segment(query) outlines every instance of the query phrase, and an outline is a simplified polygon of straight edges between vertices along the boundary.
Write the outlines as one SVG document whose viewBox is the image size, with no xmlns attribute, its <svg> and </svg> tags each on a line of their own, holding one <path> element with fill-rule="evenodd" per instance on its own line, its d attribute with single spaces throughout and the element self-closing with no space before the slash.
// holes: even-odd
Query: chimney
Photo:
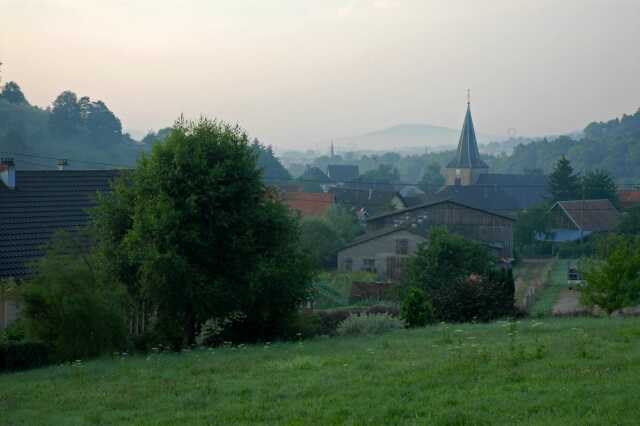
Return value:
<svg viewBox="0 0 640 426">
<path fill-rule="evenodd" d="M 63 171 L 65 167 L 66 166 L 68 165 L 68 161 L 65 159 L 58 159 L 56 163 L 57 167 L 57 168 L 59 171 Z"/>
<path fill-rule="evenodd" d="M 5 186 L 10 189 L 15 189 L 16 185 L 16 181 L 15 166 L 13 158 L 2 158 L 0 161 L 0 177 Z"/>
</svg>

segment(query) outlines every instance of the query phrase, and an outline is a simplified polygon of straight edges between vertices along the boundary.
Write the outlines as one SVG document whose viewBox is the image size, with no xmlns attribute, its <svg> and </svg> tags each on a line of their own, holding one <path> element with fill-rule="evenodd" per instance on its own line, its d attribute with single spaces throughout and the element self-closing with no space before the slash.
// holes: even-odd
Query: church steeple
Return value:
<svg viewBox="0 0 640 426">
<path fill-rule="evenodd" d="M 470 109 L 470 95 L 468 91 L 467 98 L 467 109 L 455 157 L 447 166 L 447 185 L 455 184 L 468 185 L 475 183 L 479 174 L 487 173 L 488 169 L 488 165 L 480 158 L 473 122 Z"/>
</svg>

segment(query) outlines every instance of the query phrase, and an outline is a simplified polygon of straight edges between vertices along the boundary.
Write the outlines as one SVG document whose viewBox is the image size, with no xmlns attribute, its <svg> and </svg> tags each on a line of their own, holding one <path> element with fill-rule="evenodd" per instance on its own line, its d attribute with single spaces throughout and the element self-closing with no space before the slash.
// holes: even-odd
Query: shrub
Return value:
<svg viewBox="0 0 640 426">
<path fill-rule="evenodd" d="M 511 271 L 500 270 L 491 272 L 483 276 L 473 275 L 465 279 L 456 281 L 449 286 L 433 293 L 433 301 L 436 319 L 450 322 L 487 321 L 514 315 L 514 297 L 515 285 Z"/>
<path fill-rule="evenodd" d="M 390 331 L 400 329 L 404 327 L 404 322 L 387 314 L 355 314 L 357 315 L 352 315 L 340 323 L 337 329 L 337 333 L 342 336 L 353 336 L 362 335 L 381 334 Z"/>
<path fill-rule="evenodd" d="M 405 322 L 408 327 L 423 327 L 434 321 L 433 314 L 433 309 L 424 292 L 420 289 L 412 288 L 404 301 L 401 310 L 401 317 Z"/>
<path fill-rule="evenodd" d="M 372 315 L 381 314 L 385 314 L 396 319 L 400 314 L 400 310 L 395 304 L 379 304 L 367 307 L 363 306 L 359 307 L 350 307 L 327 310 L 316 311 L 319 321 L 319 326 L 318 335 L 328 335 L 332 336 L 337 334 L 337 329 L 339 324 L 351 316 L 358 314 L 368 314 Z"/>
<path fill-rule="evenodd" d="M 54 356 L 61 360 L 70 360 L 98 355 L 126 347 L 126 329 L 123 297 L 118 287 L 107 283 L 98 277 L 96 263 L 92 257 L 86 254 L 86 244 L 65 233 L 61 233 L 54 238 L 46 253 L 34 266 L 34 277 L 21 288 L 24 305 L 24 317 L 27 330 L 27 334 L 48 345 Z"/>
<path fill-rule="evenodd" d="M 217 346 L 223 344 L 230 329 L 235 324 L 243 321 L 247 317 L 243 313 L 238 311 L 230 313 L 227 317 L 221 318 L 212 318 L 208 320 L 201 326 L 200 331 L 196 337 L 196 343 L 200 346 Z"/>
<path fill-rule="evenodd" d="M 33 368 L 45 365 L 49 359 L 47 347 L 44 343 L 36 342 L 10 342 L 0 345 L 0 371 L 13 371 Z"/>
</svg>

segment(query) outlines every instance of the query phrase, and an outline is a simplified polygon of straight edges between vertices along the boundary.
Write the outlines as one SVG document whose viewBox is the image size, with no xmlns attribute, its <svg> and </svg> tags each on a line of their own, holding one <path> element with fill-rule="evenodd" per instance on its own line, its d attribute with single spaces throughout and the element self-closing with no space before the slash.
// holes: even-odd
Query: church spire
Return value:
<svg viewBox="0 0 640 426">
<path fill-rule="evenodd" d="M 470 89 L 467 92 L 467 109 L 461 133 L 455 158 L 448 164 L 447 168 L 458 169 L 488 169 L 487 164 L 481 160 L 479 152 L 472 118 L 470 108 Z"/>
</svg>

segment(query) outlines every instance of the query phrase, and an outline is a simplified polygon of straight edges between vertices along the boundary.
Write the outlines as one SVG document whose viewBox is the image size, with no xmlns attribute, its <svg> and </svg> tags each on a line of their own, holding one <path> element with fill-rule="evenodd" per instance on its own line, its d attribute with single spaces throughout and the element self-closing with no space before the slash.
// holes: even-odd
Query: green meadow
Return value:
<svg viewBox="0 0 640 426">
<path fill-rule="evenodd" d="M 472 425 L 515 424 L 534 425 L 639 424 L 638 391 L 640 387 L 640 319 L 569 318 L 459 325 L 441 325 L 368 337 L 346 338 L 321 338 L 293 343 L 276 343 L 143 355 L 116 354 L 109 358 L 48 367 L 36 370 L 0 375 L 0 425 L 188 425 L 252 425 L 259 424 L 298 425 L 379 424 Z"/>
</svg>

